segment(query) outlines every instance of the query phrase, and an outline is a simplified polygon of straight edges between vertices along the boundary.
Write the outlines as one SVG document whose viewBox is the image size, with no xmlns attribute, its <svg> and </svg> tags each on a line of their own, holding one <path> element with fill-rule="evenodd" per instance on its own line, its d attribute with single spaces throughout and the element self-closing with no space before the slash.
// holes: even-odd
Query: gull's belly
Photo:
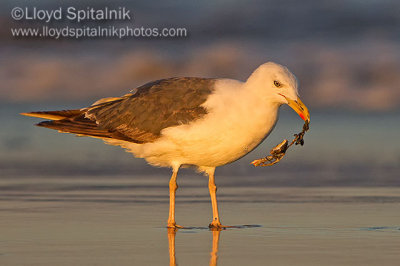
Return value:
<svg viewBox="0 0 400 266">
<path fill-rule="evenodd" d="M 234 138 L 227 137 L 223 139 L 208 139 L 200 140 L 197 142 L 193 142 L 181 148 L 182 158 L 185 164 L 191 164 L 201 166 L 221 166 L 232 162 L 244 156 L 260 144 L 264 138 L 264 136 L 260 134 L 252 138 L 248 138 L 240 139 L 241 135 Z"/>
<path fill-rule="evenodd" d="M 246 121 L 241 120 L 234 123 L 230 122 L 206 123 L 198 127 L 194 127 L 186 130 L 184 135 L 177 131 L 170 134 L 168 139 L 172 145 L 169 145 L 170 149 L 166 152 L 167 156 L 179 161 L 179 163 L 201 166 L 211 166 L 215 167 L 230 163 L 244 156 L 258 146 L 272 130 L 276 121 L 276 117 L 273 117 L 265 122 L 265 119 L 259 120 L 255 119 Z"/>
</svg>

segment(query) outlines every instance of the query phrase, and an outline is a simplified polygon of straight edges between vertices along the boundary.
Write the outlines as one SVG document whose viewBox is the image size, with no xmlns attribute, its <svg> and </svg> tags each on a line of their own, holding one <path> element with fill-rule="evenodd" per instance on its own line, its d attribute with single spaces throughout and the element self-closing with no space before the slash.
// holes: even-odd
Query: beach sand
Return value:
<svg viewBox="0 0 400 266">
<path fill-rule="evenodd" d="M 241 227 L 215 232 L 206 229 L 212 215 L 205 178 L 183 180 L 177 195 L 177 223 L 193 228 L 178 230 L 175 234 L 165 228 L 168 211 L 168 199 L 167 178 L 158 176 L 140 178 L 118 177 L 73 177 L 32 177 L 0 178 L 0 236 L 0 265 L 167 265 L 176 263 L 180 265 L 376 265 L 397 265 L 400 258 L 400 188 L 390 188 L 292 187 L 278 187 L 274 188 L 258 187 L 221 186 L 218 192 L 222 222 L 227 225 L 237 225 Z"/>
</svg>

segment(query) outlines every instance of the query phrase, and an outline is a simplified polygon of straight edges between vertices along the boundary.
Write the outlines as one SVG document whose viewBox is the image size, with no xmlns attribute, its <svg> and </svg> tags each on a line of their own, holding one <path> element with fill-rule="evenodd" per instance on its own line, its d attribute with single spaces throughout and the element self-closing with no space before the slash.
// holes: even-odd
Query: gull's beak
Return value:
<svg viewBox="0 0 400 266">
<path fill-rule="evenodd" d="M 296 100 L 293 100 L 281 94 L 284 98 L 285 97 L 288 102 L 288 104 L 301 118 L 305 121 L 310 122 L 310 115 L 308 109 L 303 103 L 298 96 Z"/>
</svg>

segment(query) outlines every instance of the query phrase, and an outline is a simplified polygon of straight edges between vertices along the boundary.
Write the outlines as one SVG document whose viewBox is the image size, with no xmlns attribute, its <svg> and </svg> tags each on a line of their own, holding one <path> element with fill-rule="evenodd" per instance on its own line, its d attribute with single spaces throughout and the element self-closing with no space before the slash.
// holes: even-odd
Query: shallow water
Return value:
<svg viewBox="0 0 400 266">
<path fill-rule="evenodd" d="M 399 143 L 395 141 L 400 124 L 392 123 L 397 117 L 396 113 L 379 115 L 314 113 L 312 128 L 307 134 L 305 147 L 297 147 L 279 164 L 270 168 L 255 168 L 248 165 L 252 160 L 264 156 L 270 148 L 302 127 L 301 121 L 291 113 L 284 112 L 273 134 L 255 151 L 237 162 L 217 169 L 216 179 L 222 224 L 238 226 L 219 232 L 209 231 L 207 227 L 211 217 L 211 208 L 206 179 L 190 170 L 181 170 L 178 177 L 179 189 L 177 193 L 177 223 L 190 228 L 171 233 L 165 228 L 168 211 L 168 190 L 169 170 L 150 168 L 143 160 L 135 159 L 117 147 L 107 146 L 96 140 L 81 138 L 33 127 L 33 120 L 18 116 L 18 112 L 31 110 L 25 106 L 12 106 L 1 111 L 0 118 L 7 127 L 0 132 L 0 265 L 239 265 L 398 265 L 400 241 Z M 381 149 L 383 139 L 390 142 Z"/>
<path fill-rule="evenodd" d="M 210 220 L 211 210 L 205 178 L 182 178 L 177 196 L 177 223 L 191 228 L 170 232 L 165 227 L 168 211 L 168 178 L 161 176 L 135 177 L 70 178 L 53 176 L 44 178 L 32 177 L 0 178 L 0 236 L 0 265 L 169 265 L 244 265 L 397 265 L 400 258 L 400 188 L 351 188 L 329 187 L 312 188 L 235 186 L 221 185 L 218 192 L 222 223 L 240 226 L 217 232 L 210 231 L 206 228 Z M 228 181 L 221 177 L 220 184 Z"/>
<path fill-rule="evenodd" d="M 241 186 L 249 182 L 256 186 L 261 183 L 270 186 L 400 186 L 398 175 L 400 171 L 400 142 L 396 141 L 400 130 L 400 123 L 392 123 L 400 117 L 398 112 L 372 114 L 313 111 L 311 126 L 305 137 L 305 146 L 294 146 L 279 164 L 268 168 L 255 168 L 249 164 L 253 160 L 266 156 L 270 149 L 286 138 L 291 140 L 294 133 L 300 132 L 303 125 L 302 120 L 288 107 L 283 107 L 276 127 L 270 136 L 255 150 L 243 158 L 229 165 L 218 167 L 216 174 L 219 180 L 220 176 L 235 177 L 235 185 Z M 83 175 L 99 176 L 116 175 L 130 175 L 133 179 L 138 175 L 170 175 L 168 170 L 150 167 L 143 159 L 136 159 L 119 147 L 104 144 L 101 140 L 59 133 L 55 131 L 32 126 L 41 119 L 20 116 L 19 113 L 34 110 L 46 110 L 81 107 L 85 104 L 45 104 L 32 106 L 24 104 L 16 105 L 0 105 L 0 122 L 5 125 L 0 131 L 0 178 L 6 176 L 53 176 L 61 175 L 79 177 Z M 192 176 L 194 171 L 188 171 Z M 228 184 L 232 184 L 230 178 Z"/>
</svg>

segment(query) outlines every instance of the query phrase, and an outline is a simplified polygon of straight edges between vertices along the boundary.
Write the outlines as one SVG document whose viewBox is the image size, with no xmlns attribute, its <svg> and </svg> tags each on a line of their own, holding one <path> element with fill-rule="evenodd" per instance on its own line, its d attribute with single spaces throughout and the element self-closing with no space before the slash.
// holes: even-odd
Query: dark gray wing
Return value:
<svg viewBox="0 0 400 266">
<path fill-rule="evenodd" d="M 204 116 L 207 112 L 205 108 L 201 106 L 207 99 L 213 90 L 216 79 L 207 79 L 201 78 L 187 77 L 185 78 L 172 78 L 155 81 L 144 85 L 136 89 L 136 92 L 114 100 L 98 104 L 91 107 L 86 111 L 86 118 L 95 121 L 99 130 L 113 132 L 117 132 L 139 143 L 151 142 L 160 137 L 161 131 L 165 128 L 182 124 L 187 124 Z"/>
</svg>

